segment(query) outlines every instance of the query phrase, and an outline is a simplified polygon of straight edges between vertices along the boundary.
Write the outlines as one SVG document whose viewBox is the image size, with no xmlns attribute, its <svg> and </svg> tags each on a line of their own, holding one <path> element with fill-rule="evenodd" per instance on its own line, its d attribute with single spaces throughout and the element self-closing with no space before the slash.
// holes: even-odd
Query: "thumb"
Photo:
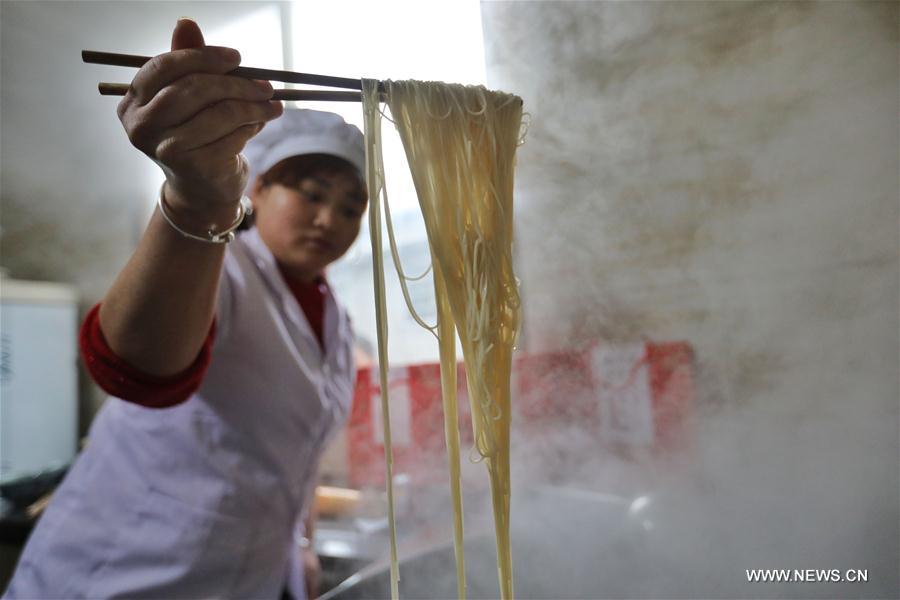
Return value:
<svg viewBox="0 0 900 600">
<path fill-rule="evenodd" d="M 182 17 L 178 20 L 172 35 L 171 46 L 171 50 L 176 50 L 190 48 L 196 48 L 205 46 L 203 35 L 197 23 L 190 19 Z"/>
</svg>

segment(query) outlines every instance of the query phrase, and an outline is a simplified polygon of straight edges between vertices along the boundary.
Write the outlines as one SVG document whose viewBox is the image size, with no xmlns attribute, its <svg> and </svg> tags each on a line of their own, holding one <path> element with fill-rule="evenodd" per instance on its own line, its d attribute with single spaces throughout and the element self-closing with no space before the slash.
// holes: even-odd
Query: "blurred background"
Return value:
<svg viewBox="0 0 900 600">
<path fill-rule="evenodd" d="M 513 528 L 517 594 L 523 597 L 898 597 L 900 471 L 900 301 L 898 297 L 900 222 L 900 15 L 897 1 L 763 2 L 724 1 L 534 2 L 56 2 L 4 0 L 0 5 L 0 264 L 3 270 L 0 381 L 0 487 L 6 497 L 0 551 L 0 588 L 34 519 L 20 519 L 22 498 L 39 499 L 69 464 L 104 397 L 77 363 L 76 334 L 80 318 L 105 292 L 144 230 L 163 178 L 157 166 L 130 145 L 115 114 L 116 99 L 97 95 L 98 81 L 128 82 L 134 70 L 82 64 L 81 49 L 152 55 L 165 52 L 177 17 L 197 20 L 210 44 L 237 47 L 246 65 L 355 77 L 427 79 L 486 85 L 522 96 L 529 119 L 516 171 L 515 253 L 524 317 L 513 376 Z M 374 597 L 384 592 L 383 456 L 370 370 L 375 339 L 370 244 L 365 234 L 329 275 L 357 328 L 360 374 L 350 426 L 327 453 L 322 470 L 323 521 L 317 543 L 334 597 Z M 448 547 L 450 521 L 434 339 L 409 317 L 392 267 L 388 267 L 391 380 L 401 525 L 402 576 L 407 597 L 442 597 L 440 578 L 456 582 Z M 427 268 L 427 243 L 399 141 L 385 121 L 386 174 L 404 270 L 416 275 Z M 482 464 L 465 465 L 467 530 L 476 544 L 485 527 L 487 477 Z M 844 581 L 749 583 L 746 569 L 836 569 Z M 491 546 L 471 553 L 472 590 L 490 598 L 496 577 Z M 427 321 L 435 319 L 430 277 L 412 286 L 414 304 Z M 362 127 L 360 105 L 314 103 L 308 107 L 337 111 Z"/>
</svg>

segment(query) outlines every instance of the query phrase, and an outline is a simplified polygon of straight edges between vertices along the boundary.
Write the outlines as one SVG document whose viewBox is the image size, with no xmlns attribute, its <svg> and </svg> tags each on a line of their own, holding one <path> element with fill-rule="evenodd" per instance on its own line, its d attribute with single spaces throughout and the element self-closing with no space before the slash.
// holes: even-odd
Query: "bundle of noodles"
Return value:
<svg viewBox="0 0 900 600">
<path fill-rule="evenodd" d="M 509 458 L 511 357 L 519 323 L 519 295 L 512 267 L 513 184 L 515 157 L 522 117 L 522 103 L 518 97 L 480 87 L 416 81 L 384 82 L 387 103 L 403 142 L 425 223 L 432 256 L 437 304 L 445 420 L 455 422 L 446 428 L 456 515 L 456 546 L 461 598 L 465 593 L 462 566 L 462 524 L 458 461 L 454 470 L 453 454 L 458 458 L 458 434 L 456 430 L 454 326 L 459 335 L 464 355 L 477 453 L 485 460 L 490 479 L 501 595 L 505 599 L 513 597 L 509 530 L 510 496 Z M 364 103 L 371 118 L 375 87 L 367 81 Z"/>
</svg>

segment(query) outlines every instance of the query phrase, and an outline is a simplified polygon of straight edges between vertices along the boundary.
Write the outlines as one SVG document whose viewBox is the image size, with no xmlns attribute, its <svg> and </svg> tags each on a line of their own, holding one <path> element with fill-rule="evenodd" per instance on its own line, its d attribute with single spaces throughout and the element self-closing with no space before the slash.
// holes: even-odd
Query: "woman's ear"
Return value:
<svg viewBox="0 0 900 600">
<path fill-rule="evenodd" d="M 262 176 L 257 176 L 250 190 L 250 197 L 254 210 L 258 210 L 266 195 L 266 189 L 263 184 Z"/>
</svg>

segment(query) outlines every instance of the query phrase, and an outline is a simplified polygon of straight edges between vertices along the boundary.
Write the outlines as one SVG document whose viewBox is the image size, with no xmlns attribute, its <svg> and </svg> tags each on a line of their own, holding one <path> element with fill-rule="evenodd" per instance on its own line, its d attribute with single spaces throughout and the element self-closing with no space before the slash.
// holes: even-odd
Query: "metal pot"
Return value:
<svg viewBox="0 0 900 600">
<path fill-rule="evenodd" d="M 651 529 L 645 517 L 646 498 L 638 500 L 569 489 L 543 488 L 514 496 L 511 534 L 514 571 L 514 591 L 517 598 L 595 598 L 601 589 L 604 596 L 623 597 L 634 591 L 633 580 L 622 580 L 621 571 L 634 569 L 646 547 L 646 537 Z M 400 576 L 400 596 L 406 598 L 441 599 L 458 597 L 452 542 L 448 540 L 422 547 L 412 540 L 401 545 Z M 468 532 L 465 547 L 468 598 L 499 598 L 499 589 L 493 531 L 483 530 L 476 533 Z M 389 564 L 381 561 L 357 573 L 323 596 L 322 600 L 340 600 L 386 598 L 390 596 Z"/>
</svg>

